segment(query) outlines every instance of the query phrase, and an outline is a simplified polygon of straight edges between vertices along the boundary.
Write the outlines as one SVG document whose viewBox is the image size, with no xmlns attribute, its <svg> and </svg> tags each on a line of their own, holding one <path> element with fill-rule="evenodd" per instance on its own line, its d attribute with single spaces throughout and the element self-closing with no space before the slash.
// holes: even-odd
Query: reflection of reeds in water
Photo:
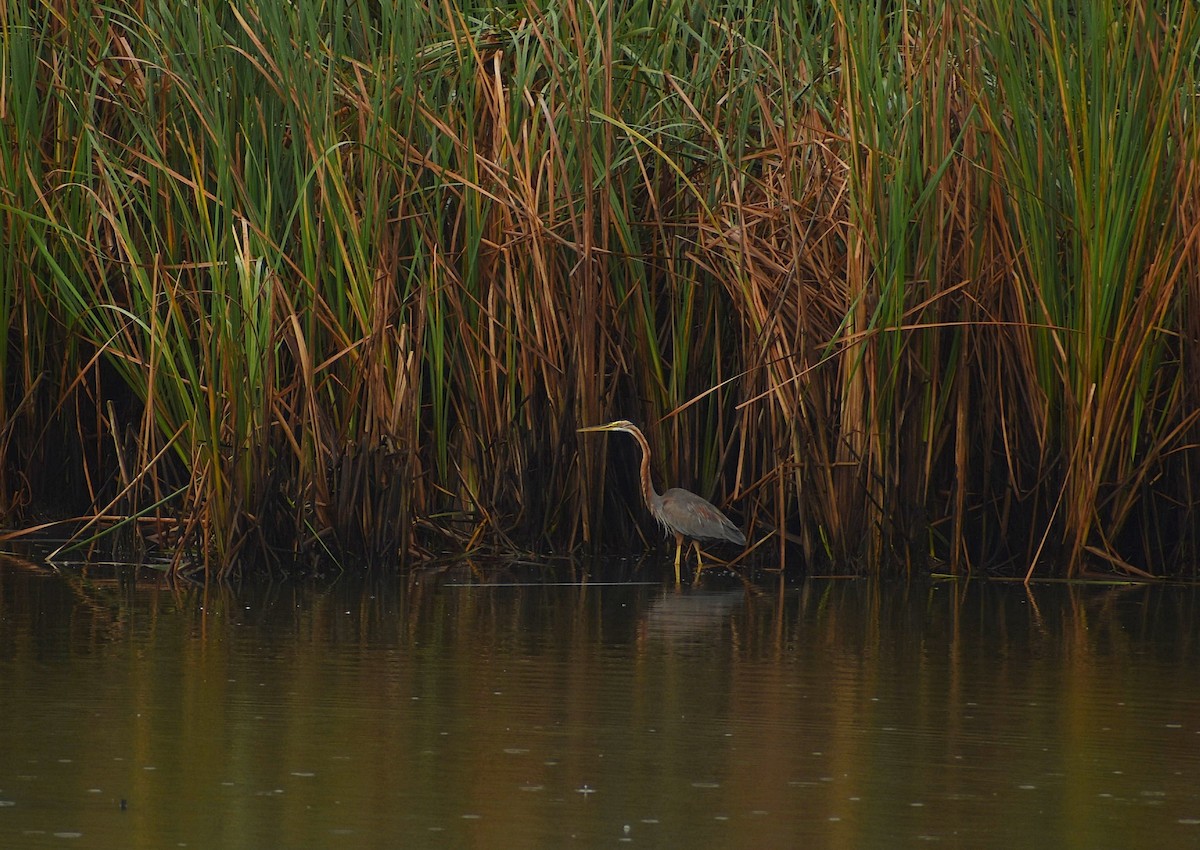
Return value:
<svg viewBox="0 0 1200 850">
<path fill-rule="evenodd" d="M 354 833 L 427 844 L 430 824 L 463 827 L 462 813 L 480 813 L 486 830 L 456 843 L 488 845 L 498 833 L 524 847 L 552 843 L 568 826 L 593 844 L 610 841 L 625 817 L 655 817 L 667 825 L 700 823 L 694 846 L 790 847 L 815 824 L 831 830 L 823 845 L 860 845 L 868 823 L 887 847 L 917 797 L 951 835 L 994 834 L 1020 797 L 1047 826 L 1093 847 L 1155 825 L 1175 826 L 1194 809 L 1196 664 L 1200 643 L 1195 595 L 1176 588 L 966 583 L 936 585 L 812 580 L 779 598 L 661 594 L 650 587 L 427 588 L 419 580 L 303 589 L 294 583 L 249 583 L 237 594 L 218 582 L 172 590 L 160 582 L 117 594 L 67 573 L 35 572 L 0 561 L 0 653 L 6 676 L 0 699 L 12 729 L 4 745 L 9 774 L 27 774 L 10 827 L 99 812 L 94 802 L 65 799 L 62 789 L 97 787 L 128 798 L 139 828 L 159 846 L 182 842 L 220 847 L 229 834 L 267 836 L 272 846 L 311 846 L 312 836 L 353 825 Z M 643 640 L 643 628 L 702 597 L 704 613 L 683 617 L 714 636 L 700 652 L 677 651 L 668 640 Z M 736 829 L 713 839 L 713 813 L 730 813 Z M 1121 805 L 1141 820 L 1102 816 Z M 115 799 L 93 833 L 118 814 Z M 578 800 L 584 782 L 598 793 Z"/>
<path fill-rule="evenodd" d="M 0 494 L 10 512 L 69 478 L 81 509 L 155 517 L 166 543 L 204 552 L 219 573 L 251 558 L 388 557 L 433 547 L 514 549 L 630 537 L 639 520 L 611 485 L 633 492 L 592 443 L 577 457 L 573 428 L 623 415 L 645 423 L 666 480 L 722 497 L 752 525 L 838 566 L 945 560 L 954 571 L 989 562 L 1029 570 L 1052 554 L 1075 573 L 1091 554 L 1123 570 L 1165 570 L 1193 548 L 1197 241 L 1196 123 L 1189 118 L 1196 78 L 1197 12 L 1181 2 L 1150 13 L 1101 2 L 1064 15 L 1048 3 L 832 4 L 767 13 L 754 3 L 725 2 L 695 13 L 662 4 L 556 5 L 553 10 L 396 5 L 252 3 L 184 11 L 155 1 L 113 16 L 103 4 L 52 1 L 3 7 L 0 174 L 1 444 L 7 451 Z"/>
</svg>

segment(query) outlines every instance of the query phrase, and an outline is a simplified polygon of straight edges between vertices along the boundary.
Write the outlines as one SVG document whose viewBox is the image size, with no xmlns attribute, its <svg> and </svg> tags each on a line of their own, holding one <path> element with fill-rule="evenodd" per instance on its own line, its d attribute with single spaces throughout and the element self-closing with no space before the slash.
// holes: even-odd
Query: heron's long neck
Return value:
<svg viewBox="0 0 1200 850">
<path fill-rule="evenodd" d="M 659 500 L 659 496 L 653 486 L 651 474 L 650 449 L 645 436 L 638 430 L 630 430 L 629 432 L 639 443 L 641 450 L 641 464 L 640 471 L 643 496 L 647 506 L 656 505 Z"/>
</svg>

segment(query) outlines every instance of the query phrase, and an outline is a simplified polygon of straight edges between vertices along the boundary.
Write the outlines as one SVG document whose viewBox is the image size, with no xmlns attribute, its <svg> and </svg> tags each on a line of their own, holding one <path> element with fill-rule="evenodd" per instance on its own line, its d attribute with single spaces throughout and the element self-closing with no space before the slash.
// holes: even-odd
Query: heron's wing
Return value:
<svg viewBox="0 0 1200 850">
<path fill-rule="evenodd" d="M 683 489 L 673 488 L 665 492 L 661 498 L 661 503 L 659 520 L 673 530 L 692 538 L 705 539 L 721 539 L 742 545 L 746 542 L 743 534 L 722 512 L 702 497 Z"/>
</svg>

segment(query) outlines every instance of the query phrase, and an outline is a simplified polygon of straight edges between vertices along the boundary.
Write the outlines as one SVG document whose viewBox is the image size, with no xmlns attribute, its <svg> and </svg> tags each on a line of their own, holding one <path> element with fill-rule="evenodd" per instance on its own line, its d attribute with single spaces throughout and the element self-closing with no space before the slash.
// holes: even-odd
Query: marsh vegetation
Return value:
<svg viewBox="0 0 1200 850">
<path fill-rule="evenodd" d="M 431 3 L 34 0 L 0 5 L 0 510 L 9 526 L 33 525 L 44 511 L 136 521 L 137 533 L 220 573 L 282 559 L 389 560 L 435 550 L 565 550 L 587 542 L 657 536 L 636 502 L 629 457 L 575 437 L 575 428 L 625 416 L 642 424 L 655 448 L 659 486 L 686 485 L 736 516 L 763 556 L 839 570 L 1183 573 L 1195 562 L 1200 354 L 1200 47 L 1197 8 L 1187 0 L 1157 2 L 693 2 Z"/>
</svg>

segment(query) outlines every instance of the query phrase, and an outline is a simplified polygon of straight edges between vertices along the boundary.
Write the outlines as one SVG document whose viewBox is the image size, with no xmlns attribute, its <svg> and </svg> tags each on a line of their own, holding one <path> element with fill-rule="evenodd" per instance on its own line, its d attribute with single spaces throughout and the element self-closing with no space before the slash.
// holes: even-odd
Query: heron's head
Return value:
<svg viewBox="0 0 1200 850">
<path fill-rule="evenodd" d="M 578 429 L 579 432 L 598 432 L 625 431 L 629 432 L 638 430 L 634 424 L 628 420 L 623 419 L 599 425 L 586 427 Z"/>
</svg>

